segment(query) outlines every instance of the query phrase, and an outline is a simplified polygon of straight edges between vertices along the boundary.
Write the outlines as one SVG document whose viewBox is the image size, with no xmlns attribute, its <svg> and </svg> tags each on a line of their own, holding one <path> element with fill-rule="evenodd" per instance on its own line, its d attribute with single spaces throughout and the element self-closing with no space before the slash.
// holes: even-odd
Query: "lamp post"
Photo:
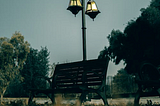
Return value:
<svg viewBox="0 0 160 106">
<path fill-rule="evenodd" d="M 85 14 L 86 14 L 91 17 L 94 21 L 94 19 L 100 12 L 97 8 L 96 4 L 93 0 L 89 0 L 87 3 L 87 7 L 85 12 L 85 0 L 80 0 L 82 1 L 78 0 L 70 0 L 69 7 L 66 9 L 69 10 L 76 16 L 77 13 L 81 10 L 82 10 L 82 32 L 83 48 L 83 61 L 87 60 L 86 49 L 86 27 Z"/>
<path fill-rule="evenodd" d="M 83 6 L 82 13 L 82 33 L 83 47 L 83 61 L 87 60 L 87 55 L 86 52 L 87 54 L 86 49 L 86 27 L 85 14 L 85 7 L 84 9 L 85 4 L 85 0 L 82 0 L 82 8 Z"/>
</svg>

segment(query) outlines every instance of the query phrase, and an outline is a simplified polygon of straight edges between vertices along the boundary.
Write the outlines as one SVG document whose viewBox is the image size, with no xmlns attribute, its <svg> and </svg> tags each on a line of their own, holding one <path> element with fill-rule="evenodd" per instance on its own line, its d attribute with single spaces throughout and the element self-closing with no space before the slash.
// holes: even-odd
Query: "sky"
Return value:
<svg viewBox="0 0 160 106">
<path fill-rule="evenodd" d="M 25 37 L 25 41 L 28 41 L 33 48 L 39 50 L 43 47 L 47 47 L 50 53 L 50 63 L 58 63 L 71 62 L 82 61 L 83 57 L 82 44 L 82 15 L 80 10 L 76 17 L 69 11 L 67 9 L 70 0 L 0 0 L 0 37 L 6 37 L 10 38 L 16 32 L 14 31 L 18 31 Z M 131 20 L 135 20 L 141 14 L 140 9 L 149 6 L 151 0 L 95 0 L 98 8 L 101 13 L 96 17 L 94 22 L 90 17 L 86 15 L 86 24 L 87 30 L 86 34 L 87 60 L 96 59 L 98 56 L 100 51 L 104 49 L 105 45 L 107 48 L 109 45 L 107 37 L 113 29 L 115 30 L 119 30 L 123 31 L 127 24 Z M 124 68 L 123 61 L 118 65 L 114 65 L 114 63 L 110 62 L 109 63 L 107 76 L 115 75 L 119 69 Z M 88 0 L 85 0 L 86 4 Z"/>
</svg>

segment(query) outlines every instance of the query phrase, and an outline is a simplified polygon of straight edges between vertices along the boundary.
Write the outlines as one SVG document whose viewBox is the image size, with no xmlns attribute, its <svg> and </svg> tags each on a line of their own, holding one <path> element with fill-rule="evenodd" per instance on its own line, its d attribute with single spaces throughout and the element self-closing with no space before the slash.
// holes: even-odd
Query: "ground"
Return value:
<svg viewBox="0 0 160 106">
<path fill-rule="evenodd" d="M 114 99 L 110 98 L 108 100 L 109 105 L 112 106 L 132 106 L 133 104 L 134 98 L 132 97 L 130 98 L 118 98 Z M 27 106 L 28 100 L 28 98 L 4 98 L 4 105 L 2 106 Z M 62 99 L 61 97 L 57 97 L 56 99 L 57 105 L 55 106 L 77 106 L 78 101 L 74 99 L 68 98 L 70 99 Z M 151 100 L 153 105 L 148 105 L 151 106 L 160 106 L 159 103 L 160 103 L 160 99 L 157 95 L 156 97 L 144 97 L 140 99 L 140 104 L 147 104 L 147 100 Z M 51 102 L 49 98 L 35 98 L 34 100 L 35 105 L 32 106 L 54 106 L 50 104 L 52 103 Z M 103 104 L 102 100 L 90 100 L 92 101 L 88 101 L 84 103 L 84 106 L 103 106 Z M 19 103 L 20 105 L 15 105 L 16 103 L 18 104 Z M 140 106 L 144 106 L 146 105 L 142 105 Z M 15 104 L 13 105 L 10 104 Z"/>
</svg>

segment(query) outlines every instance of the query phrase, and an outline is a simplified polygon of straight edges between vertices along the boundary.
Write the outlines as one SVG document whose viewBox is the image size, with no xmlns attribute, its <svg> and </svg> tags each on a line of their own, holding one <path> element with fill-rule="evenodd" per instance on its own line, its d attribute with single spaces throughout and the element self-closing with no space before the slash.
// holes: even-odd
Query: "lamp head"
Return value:
<svg viewBox="0 0 160 106">
<path fill-rule="evenodd" d="M 76 15 L 81 9 L 82 11 L 82 7 L 83 8 L 81 3 L 80 0 L 70 0 L 69 6 L 68 6 L 67 10 L 70 10 L 76 17 Z"/>
<path fill-rule="evenodd" d="M 88 14 L 86 15 L 90 16 L 90 19 L 91 17 L 94 21 L 94 19 L 100 12 L 98 9 L 96 4 L 95 1 L 91 0 L 90 0 L 87 2 L 87 6 L 85 14 Z"/>
</svg>

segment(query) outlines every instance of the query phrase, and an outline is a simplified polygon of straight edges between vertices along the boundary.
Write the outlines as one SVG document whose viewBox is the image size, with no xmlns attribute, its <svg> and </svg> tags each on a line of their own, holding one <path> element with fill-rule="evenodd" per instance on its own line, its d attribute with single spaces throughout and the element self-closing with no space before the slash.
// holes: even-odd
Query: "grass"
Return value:
<svg viewBox="0 0 160 106">
<path fill-rule="evenodd" d="M 2 106 L 27 106 L 29 105 L 27 105 L 22 101 L 20 100 L 16 102 L 12 102 L 8 104 L 8 103 L 3 104 Z M 32 102 L 34 103 L 29 106 L 76 106 L 78 105 L 66 105 L 66 104 L 64 105 L 60 104 L 62 105 L 58 104 L 60 105 L 56 104 L 58 105 L 48 104 L 37 104 L 34 102 Z M 133 106 L 133 104 L 131 103 L 127 103 L 129 104 L 125 105 L 125 103 L 121 103 L 117 104 L 111 104 L 110 106 Z M 160 104 L 140 104 L 140 106 L 160 106 Z M 104 106 L 105 105 L 88 104 L 88 105 L 87 104 L 82 106 Z"/>
<path fill-rule="evenodd" d="M 4 104 L 0 105 L 1 106 L 28 106 L 27 104 L 28 100 L 26 99 L 10 99 L 10 102 L 9 100 L 2 103 Z M 78 106 L 79 104 L 77 103 L 79 103 L 77 100 L 76 104 L 62 104 L 60 103 L 61 99 L 62 98 L 57 98 L 58 100 L 56 105 L 51 104 L 47 102 L 46 102 L 43 104 L 39 104 L 34 101 L 33 102 L 30 106 Z M 112 102 L 114 103 L 109 103 L 110 106 L 134 106 L 133 102 L 130 102 L 130 100 L 127 104 L 126 102 L 128 101 L 121 101 L 116 103 Z M 160 104 L 158 102 L 154 102 L 154 104 L 151 100 L 147 100 L 147 103 L 145 104 L 140 103 L 140 106 L 160 106 Z M 96 105 L 98 104 L 87 104 L 87 102 L 82 106 L 105 106 L 101 104 Z"/>
</svg>

